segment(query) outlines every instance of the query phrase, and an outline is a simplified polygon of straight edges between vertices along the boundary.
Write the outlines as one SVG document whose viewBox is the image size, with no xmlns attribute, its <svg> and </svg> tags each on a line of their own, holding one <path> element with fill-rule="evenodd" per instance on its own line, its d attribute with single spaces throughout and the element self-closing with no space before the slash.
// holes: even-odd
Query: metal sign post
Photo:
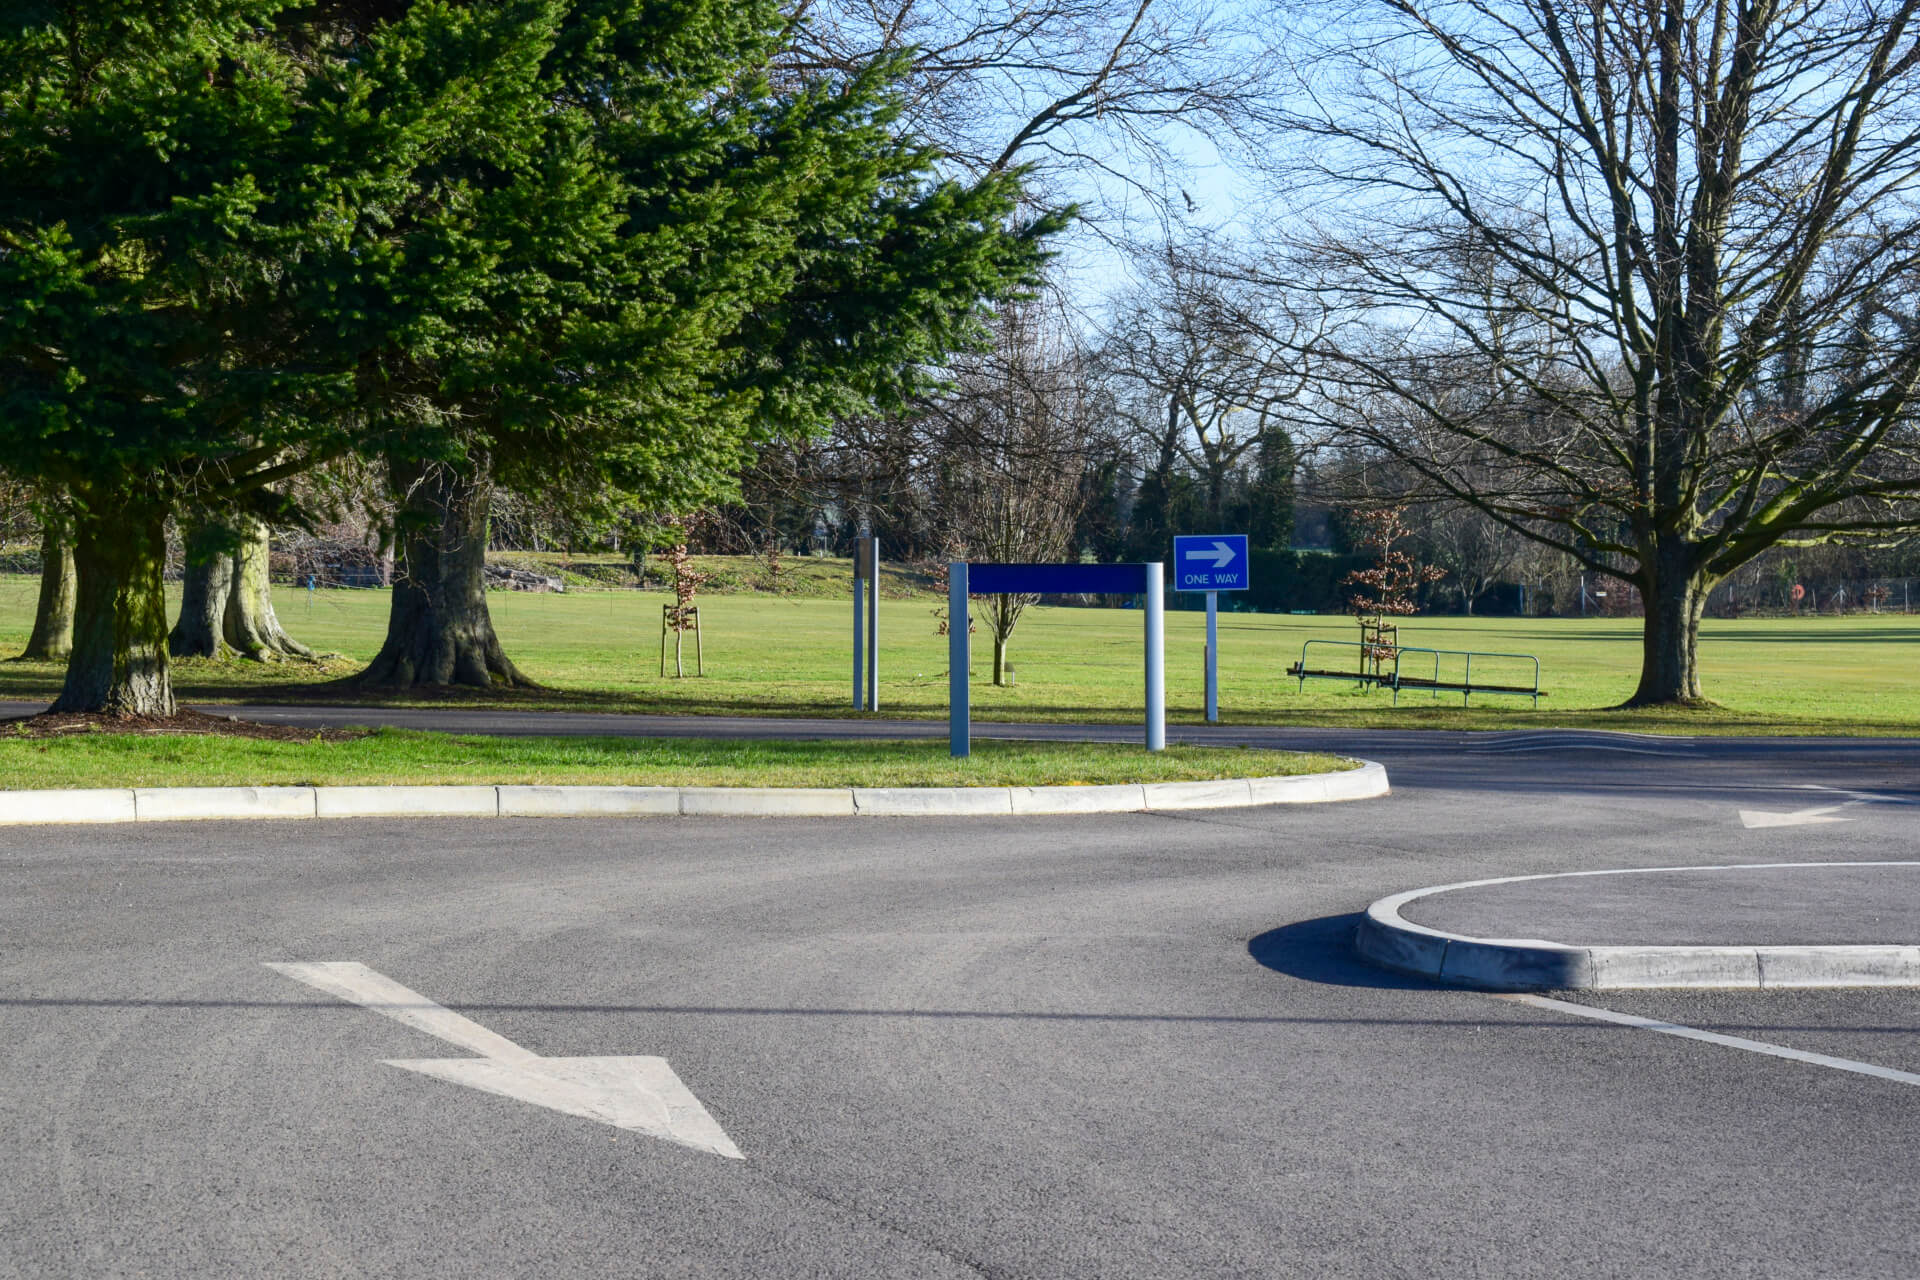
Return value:
<svg viewBox="0 0 1920 1280">
<path fill-rule="evenodd" d="M 970 595 L 1020 594 L 1025 595 L 1071 595 L 1075 594 L 1140 595 L 1144 598 L 1145 745 L 1151 752 L 1165 749 L 1164 646 L 1164 567 L 1161 563 L 1101 564 L 1056 563 L 1020 564 L 970 564 L 956 561 L 949 566 L 950 739 L 952 756 L 963 757 L 969 753 L 969 708 L 967 602 Z"/>
<path fill-rule="evenodd" d="M 1145 651 L 1145 743 L 1147 751 L 1162 751 L 1165 747 L 1164 630 L 1164 572 L 1161 563 L 1145 564 L 1145 616 L 1144 629 Z"/>
<path fill-rule="evenodd" d="M 950 754 L 958 759 L 970 755 L 970 672 L 969 565 L 963 561 L 949 564 L 949 594 L 947 618 L 949 642 L 950 706 Z"/>
<path fill-rule="evenodd" d="M 1184 592 L 1203 591 L 1206 597 L 1205 688 L 1205 712 L 1207 722 L 1218 722 L 1218 635 L 1217 612 L 1219 591 L 1246 591 L 1250 584 L 1247 536 L 1237 535 L 1180 536 L 1175 538 L 1175 589 Z"/>
<path fill-rule="evenodd" d="M 1218 591 L 1207 591 L 1206 597 L 1205 684 L 1205 718 L 1210 723 L 1218 722 L 1218 672 L 1217 668 L 1218 636 L 1217 619 Z"/>
<path fill-rule="evenodd" d="M 864 666 L 865 644 L 864 628 L 866 611 L 865 606 L 866 582 L 861 571 L 862 559 L 858 542 L 856 541 L 853 564 L 852 706 L 856 711 L 865 709 L 865 677 Z"/>
<path fill-rule="evenodd" d="M 853 635 L 853 707 L 857 710 L 877 711 L 878 623 L 879 576 L 878 541 L 876 537 L 860 537 L 855 540 L 853 570 L 854 606 Z"/>
</svg>

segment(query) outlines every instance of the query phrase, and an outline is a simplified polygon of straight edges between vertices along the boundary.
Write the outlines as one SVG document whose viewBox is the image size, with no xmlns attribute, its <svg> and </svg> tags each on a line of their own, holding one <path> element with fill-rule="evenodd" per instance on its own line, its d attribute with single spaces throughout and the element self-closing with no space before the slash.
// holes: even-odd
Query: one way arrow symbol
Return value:
<svg viewBox="0 0 1920 1280">
<path fill-rule="evenodd" d="M 1232 562 L 1235 556 L 1233 548 L 1226 542 L 1215 540 L 1209 549 L 1191 550 L 1186 554 L 1189 561 L 1209 561 L 1216 570 Z"/>
<path fill-rule="evenodd" d="M 660 1056 L 592 1057 L 541 1057 L 357 962 L 269 963 L 267 967 L 341 999 L 385 1015 L 480 1056 L 471 1058 L 386 1061 L 390 1065 L 732 1158 L 744 1158 L 739 1150 Z"/>
</svg>

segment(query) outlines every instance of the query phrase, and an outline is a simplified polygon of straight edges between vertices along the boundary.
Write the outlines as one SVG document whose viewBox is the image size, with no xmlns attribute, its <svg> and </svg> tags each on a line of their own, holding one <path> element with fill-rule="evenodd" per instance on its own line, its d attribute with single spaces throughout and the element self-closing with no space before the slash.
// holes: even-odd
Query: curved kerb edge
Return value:
<svg viewBox="0 0 1920 1280">
<path fill-rule="evenodd" d="M 1762 870 L 1807 867 L 1920 866 L 1920 862 L 1891 860 L 1863 862 L 1773 863 L 1624 869 L 1493 878 L 1408 891 L 1373 902 L 1356 931 L 1355 946 L 1364 958 L 1384 968 L 1449 984 L 1493 991 L 1725 988 L 1747 989 L 1864 986 L 1920 986 L 1920 945 L 1686 946 L 1619 945 L 1573 946 L 1544 940 L 1476 938 L 1432 929 L 1404 919 L 1399 910 L 1415 899 L 1446 892 L 1526 881 L 1604 875 Z"/>
<path fill-rule="evenodd" d="M 878 788 L 792 788 L 544 786 L 239 787 L 0 791 L 0 825 L 351 817 L 582 817 L 663 816 L 812 817 L 857 816 L 940 817 L 1134 812 L 1336 802 L 1388 795 L 1387 771 L 1377 763 L 1362 761 L 1356 770 L 1284 777 L 1080 787 Z"/>
</svg>

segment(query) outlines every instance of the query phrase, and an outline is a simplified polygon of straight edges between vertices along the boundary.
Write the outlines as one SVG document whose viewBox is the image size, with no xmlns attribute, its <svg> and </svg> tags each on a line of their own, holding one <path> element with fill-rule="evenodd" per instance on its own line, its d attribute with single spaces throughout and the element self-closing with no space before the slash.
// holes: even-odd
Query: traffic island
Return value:
<svg viewBox="0 0 1920 1280">
<path fill-rule="evenodd" d="M 1610 870 L 1481 880 L 1408 891 L 1372 903 L 1357 931 L 1356 946 L 1362 957 L 1384 968 L 1453 985 L 1493 991 L 1920 986 L 1920 861 L 1759 864 Z"/>
</svg>

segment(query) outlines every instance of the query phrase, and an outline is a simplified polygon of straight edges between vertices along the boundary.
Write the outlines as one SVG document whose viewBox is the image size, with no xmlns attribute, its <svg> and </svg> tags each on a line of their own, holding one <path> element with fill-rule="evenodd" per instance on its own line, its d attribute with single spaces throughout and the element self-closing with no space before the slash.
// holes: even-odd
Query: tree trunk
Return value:
<svg viewBox="0 0 1920 1280">
<path fill-rule="evenodd" d="M 1005 667 L 1008 637 L 996 631 L 993 641 L 993 654 L 992 683 L 996 686 L 1004 686 Z"/>
<path fill-rule="evenodd" d="M 233 528 L 202 521 L 188 533 L 181 613 L 167 641 L 171 657 L 219 658 L 229 651 L 254 661 L 271 661 L 286 657 L 312 658 L 312 651 L 289 636 L 279 623 L 272 604 L 268 568 L 270 537 L 265 524 L 241 515 Z"/>
<path fill-rule="evenodd" d="M 173 715 L 176 709 L 167 664 L 167 626 L 162 574 L 165 558 L 165 508 L 158 504 L 139 506 L 121 505 L 105 512 L 97 505 L 80 513 L 75 519 L 77 587 L 73 651 L 69 659 L 64 689 L 50 710 L 164 717 Z"/>
<path fill-rule="evenodd" d="M 198 520 L 186 532 L 181 612 L 167 639 L 170 657 L 219 658 L 223 653 L 223 620 L 234 577 L 234 559 L 230 546 L 230 534 L 219 526 Z"/>
<path fill-rule="evenodd" d="M 270 537 L 267 527 L 259 521 L 243 516 L 239 549 L 232 555 L 231 585 L 222 615 L 224 641 L 243 657 L 263 661 L 294 657 L 312 659 L 312 650 L 292 638 L 279 623 L 272 604 L 269 571 Z"/>
<path fill-rule="evenodd" d="M 33 631 L 20 659 L 53 661 L 67 658 L 72 650 L 75 611 L 76 575 L 72 543 L 55 524 L 49 522 L 43 531 L 41 548 L 43 565 Z"/>
<path fill-rule="evenodd" d="M 1698 627 L 1712 583 L 1702 574 L 1679 569 L 1663 574 L 1657 561 L 1650 582 L 1640 583 L 1645 608 L 1642 667 L 1638 688 L 1624 706 L 1708 705 L 1702 690 L 1697 663 Z"/>
<path fill-rule="evenodd" d="M 517 671 L 505 654 L 491 623 L 485 592 L 484 570 L 490 487 L 484 478 L 441 466 L 426 472 L 394 473 L 395 487 L 404 494 L 402 557 L 393 585 L 387 638 L 378 656 L 354 681 L 363 686 L 394 688 L 458 684 L 482 687 L 540 687 Z"/>
</svg>

